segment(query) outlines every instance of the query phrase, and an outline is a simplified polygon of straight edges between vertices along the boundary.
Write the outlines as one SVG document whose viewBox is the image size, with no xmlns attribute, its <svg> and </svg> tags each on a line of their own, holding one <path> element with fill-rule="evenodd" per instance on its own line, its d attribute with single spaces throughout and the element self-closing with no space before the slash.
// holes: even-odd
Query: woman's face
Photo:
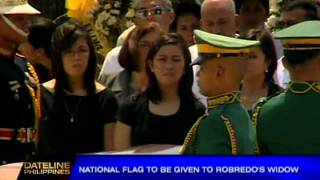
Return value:
<svg viewBox="0 0 320 180">
<path fill-rule="evenodd" d="M 181 78 L 185 72 L 185 65 L 186 65 L 183 53 L 182 54 L 181 48 L 176 45 L 165 45 L 164 47 L 163 45 L 155 55 L 152 61 L 148 62 L 150 63 L 149 65 L 151 70 L 154 74 L 157 79 L 159 84 L 162 85 L 167 84 L 165 85 L 172 84 L 178 84 Z"/>
<path fill-rule="evenodd" d="M 248 62 L 248 68 L 245 77 L 245 79 L 249 79 L 254 78 L 258 76 L 264 76 L 266 72 L 269 65 L 269 60 L 267 60 L 265 55 L 261 49 L 262 48 L 254 48 L 251 53 L 250 58 Z"/>
<path fill-rule="evenodd" d="M 77 39 L 77 40 L 72 46 L 71 48 L 66 50 L 62 52 L 62 56 L 63 66 L 66 73 L 71 77 L 79 77 L 83 76 L 87 68 L 89 59 L 90 51 L 87 41 L 84 37 L 81 37 Z"/>
<path fill-rule="evenodd" d="M 138 52 L 140 65 L 140 69 L 145 69 L 145 64 L 147 56 L 148 53 L 150 49 L 153 45 L 157 38 L 159 36 L 157 32 L 150 32 L 146 34 L 142 37 L 142 38 L 138 40 L 137 44 L 137 48 Z"/>
<path fill-rule="evenodd" d="M 183 15 L 178 17 L 177 20 L 177 30 L 176 28 L 177 33 L 181 35 L 186 42 L 187 42 L 188 46 L 192 46 L 190 45 L 194 44 L 193 37 L 193 31 L 199 27 L 199 20 L 195 16 L 191 14 L 186 14 L 188 15 Z"/>
<path fill-rule="evenodd" d="M 39 63 L 36 60 L 36 58 L 34 56 L 36 49 L 27 41 L 28 42 L 21 43 L 18 48 L 19 49 L 19 53 L 20 52 L 26 57 L 28 61 L 34 64 L 35 63 Z"/>
</svg>

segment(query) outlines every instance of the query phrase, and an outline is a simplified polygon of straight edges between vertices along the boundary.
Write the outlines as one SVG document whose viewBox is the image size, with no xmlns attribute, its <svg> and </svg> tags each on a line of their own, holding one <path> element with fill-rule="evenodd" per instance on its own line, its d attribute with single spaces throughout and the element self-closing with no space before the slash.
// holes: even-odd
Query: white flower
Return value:
<svg viewBox="0 0 320 180">
<path fill-rule="evenodd" d="M 132 26 L 133 25 L 134 25 L 133 21 L 129 20 L 127 21 L 126 22 L 126 27 L 128 28 Z"/>
<path fill-rule="evenodd" d="M 120 14 L 120 10 L 114 9 L 110 11 L 111 14 L 118 15 Z"/>
<path fill-rule="evenodd" d="M 100 29 L 97 31 L 101 33 L 105 36 L 109 36 L 110 34 L 110 32 L 108 28 L 106 30 L 102 29 Z"/>
<path fill-rule="evenodd" d="M 112 8 L 111 4 L 107 3 L 109 4 L 104 5 L 104 9 L 107 10 L 108 10 Z"/>
<path fill-rule="evenodd" d="M 105 12 L 107 11 L 103 11 L 98 15 L 97 20 L 100 21 L 104 21 L 108 19 L 110 17 L 110 13 Z"/>
<path fill-rule="evenodd" d="M 106 22 L 107 20 L 110 16 L 110 14 L 105 11 L 104 11 L 99 14 L 98 15 L 96 21 L 95 20 L 95 25 L 96 29 L 101 30 L 105 29 L 104 28 L 103 23 L 104 25 L 105 20 Z"/>
<path fill-rule="evenodd" d="M 125 16 L 128 18 L 133 18 L 135 16 L 135 12 L 134 9 L 129 9 Z"/>
<path fill-rule="evenodd" d="M 119 1 L 115 1 L 114 4 L 115 9 L 116 8 L 120 8 L 121 7 L 121 3 Z"/>
<path fill-rule="evenodd" d="M 111 26 L 117 23 L 117 18 L 114 16 L 110 16 L 110 18 L 108 20 L 107 25 L 110 26 Z"/>
<path fill-rule="evenodd" d="M 276 15 L 272 15 L 268 18 L 267 23 L 269 27 L 275 27 L 277 22 L 278 22 L 278 17 L 274 16 Z"/>
</svg>

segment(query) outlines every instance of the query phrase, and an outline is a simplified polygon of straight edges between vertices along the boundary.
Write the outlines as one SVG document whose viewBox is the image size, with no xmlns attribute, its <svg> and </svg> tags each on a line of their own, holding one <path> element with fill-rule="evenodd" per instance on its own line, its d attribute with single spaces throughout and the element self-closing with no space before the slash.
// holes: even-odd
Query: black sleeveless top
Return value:
<svg viewBox="0 0 320 180">
<path fill-rule="evenodd" d="M 205 111 L 205 107 L 199 101 L 194 101 L 193 104 L 187 102 L 183 99 L 181 99 L 179 110 L 174 114 L 166 116 L 159 115 L 152 113 L 149 109 L 148 104 L 148 100 L 145 96 L 141 95 L 136 98 L 128 98 L 128 100 L 120 106 L 120 121 L 124 123 L 132 128 L 131 139 L 131 145 L 133 146 L 149 144 L 175 144 L 179 145 L 183 144 L 185 137 L 192 126 L 196 121 L 199 117 L 203 115 Z"/>
<path fill-rule="evenodd" d="M 106 89 L 96 94 L 89 96 L 81 96 L 69 95 L 62 97 L 56 97 L 50 92 L 46 88 L 42 87 L 42 111 L 43 115 L 40 130 L 39 154 L 50 155 L 74 155 L 78 153 L 82 153 L 102 151 L 104 146 L 104 125 L 115 121 L 115 115 L 118 109 L 117 101 L 112 93 Z"/>
</svg>

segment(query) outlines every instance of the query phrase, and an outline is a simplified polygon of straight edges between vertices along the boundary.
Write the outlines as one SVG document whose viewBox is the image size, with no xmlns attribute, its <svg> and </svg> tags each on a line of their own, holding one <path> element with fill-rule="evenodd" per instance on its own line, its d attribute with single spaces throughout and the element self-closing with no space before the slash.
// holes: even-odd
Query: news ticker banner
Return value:
<svg viewBox="0 0 320 180">
<path fill-rule="evenodd" d="M 167 179 L 214 179 L 257 179 L 262 180 L 266 179 L 289 180 L 312 179 L 320 179 L 320 157 L 315 157 L 309 156 L 305 157 L 279 156 L 271 157 L 273 156 L 180 156 L 176 155 L 166 156 L 144 155 L 101 155 L 87 156 L 86 155 L 77 157 L 72 167 L 71 172 L 70 179 L 115 179 L 119 180 L 124 179 Z"/>
</svg>

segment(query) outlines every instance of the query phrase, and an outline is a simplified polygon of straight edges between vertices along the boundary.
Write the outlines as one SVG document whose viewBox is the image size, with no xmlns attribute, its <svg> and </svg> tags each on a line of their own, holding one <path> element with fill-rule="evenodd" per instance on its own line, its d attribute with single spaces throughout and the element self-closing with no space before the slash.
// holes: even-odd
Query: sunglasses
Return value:
<svg viewBox="0 0 320 180">
<path fill-rule="evenodd" d="M 149 17 L 147 16 L 155 15 L 159 16 L 164 14 L 165 13 L 170 12 L 173 10 L 169 8 L 165 8 L 157 6 L 158 7 L 150 8 L 151 9 L 146 9 L 136 10 L 135 15 L 136 18 L 140 18 L 143 19 Z"/>
</svg>

